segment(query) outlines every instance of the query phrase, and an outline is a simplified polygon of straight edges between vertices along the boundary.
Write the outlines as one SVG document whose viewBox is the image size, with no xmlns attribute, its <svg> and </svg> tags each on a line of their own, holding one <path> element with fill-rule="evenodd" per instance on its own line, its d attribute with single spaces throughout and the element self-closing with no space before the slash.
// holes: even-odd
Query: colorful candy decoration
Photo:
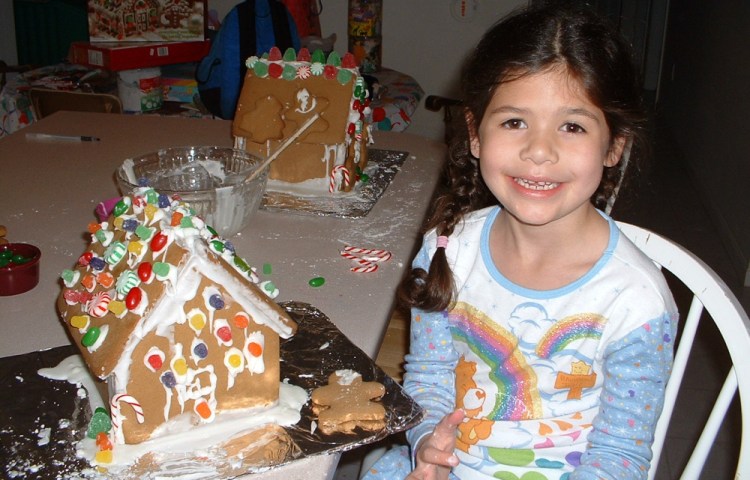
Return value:
<svg viewBox="0 0 750 480">
<path fill-rule="evenodd" d="M 155 372 L 161 369 L 164 363 L 165 355 L 163 351 L 157 347 L 151 347 L 144 357 L 144 365 L 152 371 Z"/>
<path fill-rule="evenodd" d="M 87 438 L 96 439 L 101 432 L 105 434 L 112 429 L 112 424 L 109 413 L 102 407 L 97 407 L 91 418 L 87 431 Z"/>
<path fill-rule="evenodd" d="M 377 271 L 378 267 L 377 263 L 389 260 L 392 256 L 390 251 L 379 249 L 371 249 L 358 247 L 346 246 L 340 253 L 341 256 L 350 260 L 356 265 L 349 268 L 351 272 L 358 273 L 371 273 Z"/>
</svg>

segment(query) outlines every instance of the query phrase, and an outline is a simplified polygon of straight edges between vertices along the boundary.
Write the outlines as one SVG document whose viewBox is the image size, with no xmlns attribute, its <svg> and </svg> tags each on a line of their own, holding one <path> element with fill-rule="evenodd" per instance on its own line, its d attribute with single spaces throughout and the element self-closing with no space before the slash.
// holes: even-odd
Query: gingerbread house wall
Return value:
<svg viewBox="0 0 750 480">
<path fill-rule="evenodd" d="M 168 388 L 163 381 L 165 373 L 170 372 L 175 379 L 179 376 L 179 368 L 173 362 L 181 356 L 188 370 L 187 378 L 195 375 L 194 387 L 205 387 L 213 385 L 216 402 L 215 411 L 267 406 L 277 402 L 279 389 L 279 337 L 272 329 L 251 321 L 246 327 L 234 320 L 237 315 L 245 312 L 226 290 L 204 278 L 196 298 L 183 305 L 187 321 L 172 326 L 168 335 L 155 331 L 144 337 L 133 351 L 128 383 L 125 392 L 140 403 L 144 414 L 144 423 L 138 423 L 133 412 L 127 404 L 120 405 L 121 412 L 127 418 L 122 424 L 125 443 L 139 443 L 148 439 L 154 430 L 165 422 L 165 414 L 168 419 L 184 413 L 193 414 L 198 419 L 194 409 L 197 399 L 186 399 L 181 406 L 179 391 L 182 386 Z M 247 367 L 247 361 L 243 355 L 244 367 L 231 381 L 226 357 L 227 353 L 246 350 L 250 336 L 256 340 L 259 336 L 263 339 L 262 373 L 253 373 Z M 207 288 L 217 288 L 225 302 L 225 307 L 214 312 L 212 321 L 204 303 L 202 294 Z M 147 359 L 155 346 L 165 355 L 161 369 L 154 369 L 147 364 Z M 206 325 L 197 331 L 187 317 L 188 312 L 202 311 L 206 316 Z M 220 326 L 227 326 L 231 334 L 231 342 L 222 341 L 216 334 Z M 205 345 L 207 356 L 201 359 L 193 351 L 198 343 Z M 211 394 L 207 393 L 199 397 L 209 400 Z"/>
</svg>

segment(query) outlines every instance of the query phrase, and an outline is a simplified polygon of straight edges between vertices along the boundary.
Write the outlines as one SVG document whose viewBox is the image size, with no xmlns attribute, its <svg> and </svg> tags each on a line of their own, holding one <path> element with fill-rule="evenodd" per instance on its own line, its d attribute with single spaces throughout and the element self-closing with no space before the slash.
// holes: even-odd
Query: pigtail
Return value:
<svg viewBox="0 0 750 480">
<path fill-rule="evenodd" d="M 489 205 L 495 201 L 480 175 L 478 160 L 471 155 L 469 147 L 468 126 L 462 116 L 454 116 L 459 118 L 459 125 L 449 147 L 449 160 L 445 168 L 443 185 L 433 205 L 432 212 L 423 228 L 425 232 L 433 229 L 448 242 L 456 227 L 467 213 Z M 455 291 L 453 276 L 445 251 L 446 247 L 441 240 L 432 258 L 428 271 L 418 268 L 410 271 L 398 287 L 397 297 L 401 305 L 408 308 L 417 308 L 427 311 L 440 311 L 446 309 L 453 302 Z"/>
</svg>

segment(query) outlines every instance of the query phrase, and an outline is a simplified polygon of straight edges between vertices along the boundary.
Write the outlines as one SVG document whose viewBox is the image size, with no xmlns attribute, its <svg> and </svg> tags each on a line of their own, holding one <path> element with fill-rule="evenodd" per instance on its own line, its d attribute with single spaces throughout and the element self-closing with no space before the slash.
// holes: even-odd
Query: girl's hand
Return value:
<svg viewBox="0 0 750 480">
<path fill-rule="evenodd" d="M 417 467 L 406 477 L 406 480 L 447 480 L 452 467 L 458 465 L 459 461 L 454 454 L 457 426 L 461 424 L 465 415 L 463 410 L 456 410 L 442 419 L 436 426 L 433 433 L 424 438 L 419 444 L 415 458 Z"/>
</svg>

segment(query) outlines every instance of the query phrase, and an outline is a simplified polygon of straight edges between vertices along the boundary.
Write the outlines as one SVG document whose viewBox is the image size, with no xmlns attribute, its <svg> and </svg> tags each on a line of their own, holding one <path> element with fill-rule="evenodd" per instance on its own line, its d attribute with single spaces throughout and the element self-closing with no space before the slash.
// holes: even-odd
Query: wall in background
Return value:
<svg viewBox="0 0 750 480">
<path fill-rule="evenodd" d="M 732 256 L 737 271 L 745 274 L 745 285 L 750 287 L 750 225 L 748 185 L 750 178 L 750 124 L 747 119 L 750 108 L 750 65 L 747 48 L 750 43 L 750 3 L 737 1 L 719 2 L 706 2 L 702 0 L 684 0 L 671 3 L 667 32 L 658 108 L 681 153 L 693 174 L 699 193 L 712 211 L 712 215 L 718 227 L 718 234 Z"/>
</svg>

